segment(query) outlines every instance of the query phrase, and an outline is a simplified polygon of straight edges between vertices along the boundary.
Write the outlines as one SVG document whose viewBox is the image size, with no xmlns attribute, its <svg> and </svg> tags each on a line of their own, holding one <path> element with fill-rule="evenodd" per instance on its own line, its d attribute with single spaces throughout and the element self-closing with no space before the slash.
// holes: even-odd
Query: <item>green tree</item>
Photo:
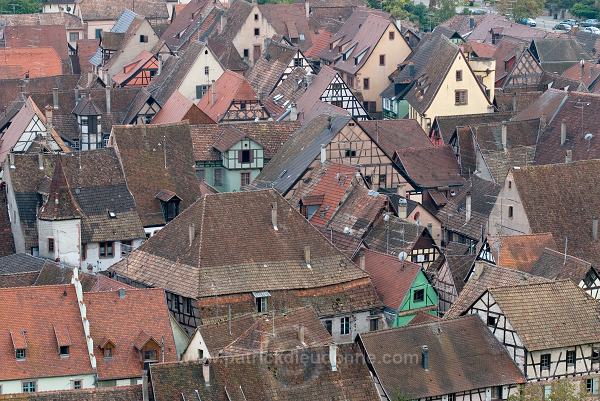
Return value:
<svg viewBox="0 0 600 401">
<path fill-rule="evenodd" d="M 386 11 L 390 13 L 394 18 L 399 19 L 409 19 L 410 14 L 407 10 L 408 5 L 410 4 L 410 0 L 382 0 L 382 8 Z"/>
<path fill-rule="evenodd" d="M 544 4 L 544 0 L 518 0 L 514 3 L 513 14 L 513 18 L 516 20 L 523 19 L 521 18 L 535 17 L 541 14 L 543 10 Z"/>
<path fill-rule="evenodd" d="M 10 14 L 15 13 L 19 14 L 32 13 L 36 13 L 41 11 L 41 0 L 0 0 L 0 14 Z"/>
<path fill-rule="evenodd" d="M 586 2 L 579 2 L 574 4 L 570 9 L 571 13 L 579 18 L 597 18 L 600 13 L 597 7 L 592 3 L 590 4 Z"/>
<path fill-rule="evenodd" d="M 545 386 L 539 383 L 531 383 L 523 385 L 519 388 L 519 393 L 511 395 L 507 401 L 586 401 L 588 397 L 587 392 L 582 382 L 580 388 L 573 381 L 566 379 L 560 379 L 549 384 L 551 388 L 549 397 L 544 398 Z"/>
</svg>

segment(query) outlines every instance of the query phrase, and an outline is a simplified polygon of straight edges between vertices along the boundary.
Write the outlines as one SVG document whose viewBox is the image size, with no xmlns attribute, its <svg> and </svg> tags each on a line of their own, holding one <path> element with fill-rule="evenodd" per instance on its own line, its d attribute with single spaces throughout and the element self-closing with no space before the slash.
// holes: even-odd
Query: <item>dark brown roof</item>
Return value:
<svg viewBox="0 0 600 401">
<path fill-rule="evenodd" d="M 597 218 L 596 211 L 600 206 L 600 195 L 598 191 L 600 187 L 600 160 L 589 160 L 570 163 L 527 167 L 513 170 L 514 183 L 516 187 L 532 233 L 539 233 L 548 232 L 552 233 L 556 242 L 562 244 L 568 237 L 568 253 L 578 256 L 595 264 L 600 263 L 600 243 L 592 238 L 592 220 Z"/>
<path fill-rule="evenodd" d="M 403 220 L 394 216 L 390 216 L 388 222 L 385 222 L 382 216 L 377 220 L 373 227 L 364 240 L 365 245 L 370 249 L 381 252 L 396 255 L 403 251 L 409 254 L 416 242 L 427 232 L 427 228 L 413 223 L 407 220 Z"/>
<path fill-rule="evenodd" d="M 65 175 L 63 169 L 60 157 L 56 162 L 49 190 L 48 199 L 40 209 L 38 213 L 38 218 L 42 220 L 62 220 L 81 219 L 83 214 L 78 206 L 70 189 Z"/>
<path fill-rule="evenodd" d="M 209 361 L 210 377 L 209 387 L 203 381 L 202 362 L 151 365 L 154 394 L 157 401 L 169 401 L 185 397 L 186 401 L 199 398 L 210 401 L 226 401 L 230 399 L 276 401 L 288 401 L 304 399 L 316 401 L 328 401 L 340 399 L 351 401 L 378 400 L 379 396 L 358 346 L 353 344 L 344 344 L 337 347 L 337 371 L 332 371 L 329 356 L 329 347 L 316 347 L 284 352 L 279 354 L 256 354 L 248 356 L 215 358 Z"/>
<path fill-rule="evenodd" d="M 556 250 L 546 248 L 532 267 L 531 274 L 555 280 L 568 279 L 572 280 L 575 284 L 579 284 L 593 268 L 589 262 L 560 252 Z"/>
<path fill-rule="evenodd" d="M 132 385 L 128 386 L 103 387 L 88 389 L 54 391 L 30 393 L 17 393 L 0 395 L 0 400 L 33 401 L 142 401 L 143 397 L 142 390 L 142 385 Z"/>
<path fill-rule="evenodd" d="M 437 116 L 433 125 L 433 129 L 438 131 L 445 144 L 449 144 L 451 138 L 456 128 L 460 126 L 467 126 L 473 124 L 480 124 L 498 122 L 504 121 L 510 119 L 511 115 L 510 113 L 485 113 L 481 114 L 473 114 L 450 116 Z"/>
<path fill-rule="evenodd" d="M 168 19 L 167 3 L 163 0 L 83 0 L 78 3 L 83 21 L 106 20 L 117 20 L 122 13 L 126 10 L 130 10 L 137 14 L 145 17 L 151 20 L 164 20 Z"/>
<path fill-rule="evenodd" d="M 315 288 L 358 280 L 368 276 L 336 249 L 294 208 L 289 205 L 275 190 L 256 191 L 206 195 L 184 211 L 179 216 L 144 243 L 141 247 L 132 252 L 127 261 L 113 266 L 113 272 L 150 286 L 160 286 L 172 292 L 193 298 L 260 291 Z M 277 230 L 272 226 L 272 208 L 277 208 Z M 304 258 L 305 246 L 310 246 L 310 269 Z"/>
<path fill-rule="evenodd" d="M 359 124 L 365 131 L 380 147 L 390 159 L 393 159 L 396 150 L 406 148 L 412 148 L 431 147 L 433 146 L 427 135 L 423 130 L 416 120 L 408 119 L 401 119 L 399 120 L 376 120 L 359 122 Z"/>
<path fill-rule="evenodd" d="M 167 28 L 160 37 L 171 50 L 177 51 L 182 47 L 186 45 L 190 38 L 201 26 L 214 3 L 208 0 L 193 0 L 184 5 L 182 9 L 177 9 L 175 16 Z"/>
<path fill-rule="evenodd" d="M 596 343 L 600 341 L 600 306 L 597 301 L 586 293 L 570 280 L 492 288 L 488 290 L 528 351 L 544 350 L 549 349 Z"/>
<path fill-rule="evenodd" d="M 277 313 L 274 318 L 272 314 L 248 314 L 234 317 L 228 322 L 226 317 L 206 321 L 197 329 L 207 347 L 211 357 L 238 355 L 260 352 L 279 352 L 308 347 L 327 345 L 332 342 L 331 336 L 318 318 L 312 306 L 285 311 L 285 313 Z M 304 333 L 304 341 L 300 343 L 299 334 L 301 326 Z"/>
<path fill-rule="evenodd" d="M 8 204 L 5 186 L 0 184 L 0 257 L 6 256 L 15 253 L 15 248 L 11 226 L 11 221 L 9 215 Z"/>
<path fill-rule="evenodd" d="M 466 181 L 461 177 L 457 160 L 451 147 L 450 146 L 434 147 L 428 147 L 396 149 L 397 160 L 404 171 L 407 175 L 418 187 L 425 188 L 435 188 L 453 186 L 462 186 Z"/>
<path fill-rule="evenodd" d="M 498 249 L 498 256 L 496 260 L 498 264 L 504 267 L 511 268 L 533 274 L 532 269 L 546 248 L 557 249 L 557 246 L 551 233 L 541 233 L 539 234 L 500 236 L 494 239 L 492 247 Z"/>
<path fill-rule="evenodd" d="M 377 377 L 386 393 L 390 395 L 399 394 L 408 399 L 433 398 L 448 394 L 466 392 L 479 389 L 525 382 L 525 378 L 509 355 L 504 347 L 494 336 L 478 316 L 470 316 L 459 319 L 429 323 L 397 329 L 393 329 L 361 334 L 359 340 L 364 346 Z M 413 356 L 408 362 L 405 357 L 401 363 L 384 363 L 386 354 Z M 422 348 L 425 344 L 428 348 L 429 360 L 427 371 L 422 366 Z"/>
<path fill-rule="evenodd" d="M 521 285 L 531 283 L 546 282 L 550 280 L 544 278 L 518 271 L 513 269 L 509 269 L 483 262 L 476 262 L 474 269 L 474 273 L 469 279 L 460 292 L 459 296 L 444 316 L 445 320 L 455 318 L 465 313 L 482 294 L 489 288 L 514 285 Z"/>
<path fill-rule="evenodd" d="M 561 74 L 572 65 L 577 63 L 581 60 L 592 60 L 593 56 L 585 51 L 581 45 L 574 39 L 570 38 L 548 38 L 546 39 L 534 38 L 530 47 L 533 54 L 540 62 L 545 71 Z"/>
<path fill-rule="evenodd" d="M 174 192 L 181 200 L 179 207 L 182 212 L 200 197 L 200 191 L 195 174 L 193 150 L 189 124 L 183 122 L 171 124 L 118 126 L 113 129 L 112 136 L 113 144 L 117 150 L 124 170 L 127 185 L 133 196 L 140 217 L 144 226 L 160 225 L 165 224 L 165 219 L 160 202 L 155 196 L 160 190 L 168 190 Z"/>
<path fill-rule="evenodd" d="M 530 119 L 544 117 L 548 123 L 553 120 L 556 114 L 560 109 L 565 101 L 568 97 L 568 92 L 562 90 L 550 88 L 546 91 L 531 104 L 526 108 L 518 112 L 518 114 L 511 119 L 514 121 L 528 120 Z"/>
</svg>

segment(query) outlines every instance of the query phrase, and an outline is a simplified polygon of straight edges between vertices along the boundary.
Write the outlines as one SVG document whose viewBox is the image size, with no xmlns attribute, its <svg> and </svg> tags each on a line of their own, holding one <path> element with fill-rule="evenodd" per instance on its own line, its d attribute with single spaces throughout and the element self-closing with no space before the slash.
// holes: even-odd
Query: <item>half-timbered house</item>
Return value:
<svg viewBox="0 0 600 401">
<path fill-rule="evenodd" d="M 286 197 L 292 197 L 300 181 L 308 171 L 316 168 L 323 162 L 328 161 L 353 166 L 358 166 L 369 187 L 375 190 L 386 188 L 395 190 L 398 186 L 403 185 L 409 190 L 413 188 L 407 181 L 390 158 L 370 135 L 369 131 L 364 130 L 356 121 L 347 116 L 334 117 L 322 115 L 307 123 L 285 143 L 257 178 L 256 186 L 271 186 Z"/>
<path fill-rule="evenodd" d="M 598 302 L 569 280 L 544 283 L 492 288 L 487 290 L 473 303 L 466 313 L 478 315 L 494 335 L 505 347 L 528 381 L 540 381 L 544 382 L 569 377 L 576 381 L 584 380 L 590 389 L 589 382 L 597 378 L 597 371 L 600 364 L 600 322 Z"/>
<path fill-rule="evenodd" d="M 226 122 L 266 120 L 270 117 L 270 113 L 262 103 L 255 91 L 247 80 L 241 75 L 232 71 L 226 70 L 212 85 L 208 93 L 197 103 L 198 107 L 208 115 L 215 121 L 220 122 Z"/>
<path fill-rule="evenodd" d="M 391 401 L 396 399 L 443 401 L 450 400 L 463 401 L 506 400 L 512 395 L 518 394 L 517 384 L 523 383 L 525 379 L 500 342 L 490 333 L 479 319 L 470 316 L 457 319 L 440 321 L 369 333 L 360 334 L 357 341 L 362 350 L 375 381 L 379 386 L 381 399 Z"/>
<path fill-rule="evenodd" d="M 538 89 L 541 82 L 543 71 L 542 67 L 532 54 L 528 48 L 524 47 L 522 43 L 515 43 L 507 40 L 500 43 L 494 56 L 496 60 L 497 73 L 495 86 L 504 90 L 527 90 Z"/>
<path fill-rule="evenodd" d="M 339 73 L 329 66 L 324 65 L 316 76 L 307 75 L 306 81 L 308 86 L 305 92 L 299 99 L 297 104 L 298 110 L 301 114 L 306 109 L 310 109 L 315 102 L 319 100 L 341 108 L 347 111 L 349 115 L 358 120 L 367 120 L 371 118 L 361 102 L 356 96 L 348 85 L 344 81 Z"/>
<path fill-rule="evenodd" d="M 209 195 L 204 196 L 144 243 L 140 249 L 132 252 L 127 260 L 111 270 L 121 280 L 141 286 L 166 288 L 168 306 L 179 322 L 191 333 L 204 319 L 252 312 L 269 313 L 312 304 L 325 327 L 330 329 L 335 342 L 351 342 L 357 333 L 368 331 L 373 319 L 381 319 L 381 304 L 368 275 L 326 240 L 324 236 L 274 190 L 263 190 Z M 248 238 L 253 238 L 252 244 L 240 252 L 240 244 L 247 243 Z"/>
<path fill-rule="evenodd" d="M 151 79 L 158 74 L 160 62 L 156 56 L 149 52 L 144 50 L 139 53 L 131 62 L 123 66 L 122 71 L 118 72 L 111 78 L 115 86 L 123 87 L 127 86 L 134 87 L 144 87 L 150 84 Z"/>
</svg>

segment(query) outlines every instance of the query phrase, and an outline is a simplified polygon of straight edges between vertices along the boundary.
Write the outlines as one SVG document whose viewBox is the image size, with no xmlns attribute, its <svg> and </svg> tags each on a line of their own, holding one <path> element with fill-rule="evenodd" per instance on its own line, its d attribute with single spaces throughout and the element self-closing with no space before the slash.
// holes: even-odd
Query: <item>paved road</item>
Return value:
<svg viewBox="0 0 600 401">
<path fill-rule="evenodd" d="M 551 31 L 555 25 L 559 23 L 561 21 L 559 20 L 552 19 L 554 18 L 550 16 L 541 16 L 536 18 L 535 19 L 537 24 L 537 28 L 538 28 Z"/>
</svg>

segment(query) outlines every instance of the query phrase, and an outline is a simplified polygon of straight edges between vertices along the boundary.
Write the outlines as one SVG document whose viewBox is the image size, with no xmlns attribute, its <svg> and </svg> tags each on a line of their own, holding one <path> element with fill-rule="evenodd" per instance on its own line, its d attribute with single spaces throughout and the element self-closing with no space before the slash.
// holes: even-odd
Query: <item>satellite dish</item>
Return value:
<svg viewBox="0 0 600 401">
<path fill-rule="evenodd" d="M 405 251 L 400 251 L 398 255 L 398 259 L 401 261 L 403 261 L 407 259 L 408 255 Z"/>
<path fill-rule="evenodd" d="M 593 137 L 593 134 L 588 132 L 588 134 L 587 132 L 584 136 L 584 138 L 586 141 L 590 141 Z"/>
</svg>

